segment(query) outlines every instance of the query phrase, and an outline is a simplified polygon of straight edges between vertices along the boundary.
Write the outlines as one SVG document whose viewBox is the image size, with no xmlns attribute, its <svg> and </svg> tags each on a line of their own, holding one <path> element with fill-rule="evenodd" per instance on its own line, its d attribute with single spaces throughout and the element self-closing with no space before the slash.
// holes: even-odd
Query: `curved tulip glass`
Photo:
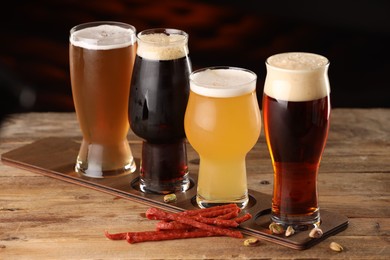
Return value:
<svg viewBox="0 0 390 260">
<path fill-rule="evenodd" d="M 190 77 L 190 95 L 185 117 L 185 129 L 188 140 L 194 149 L 198 152 L 200 159 L 198 183 L 196 200 L 199 207 L 204 208 L 215 205 L 235 203 L 242 209 L 248 204 L 248 195 L 245 156 L 257 142 L 261 129 L 261 117 L 256 95 L 256 82 L 257 76 L 251 71 L 239 68 L 225 67 L 210 67 L 193 72 Z"/>
<path fill-rule="evenodd" d="M 151 29 L 140 32 L 137 36 L 138 46 L 130 92 L 129 107 L 129 116 L 130 126 L 136 135 L 144 139 L 142 149 L 140 172 L 140 189 L 144 192 L 163 194 L 179 191 L 186 191 L 190 186 L 188 172 L 184 125 L 184 115 L 189 93 L 189 75 L 192 69 L 188 51 L 188 35 L 184 31 L 173 29 Z"/>
</svg>

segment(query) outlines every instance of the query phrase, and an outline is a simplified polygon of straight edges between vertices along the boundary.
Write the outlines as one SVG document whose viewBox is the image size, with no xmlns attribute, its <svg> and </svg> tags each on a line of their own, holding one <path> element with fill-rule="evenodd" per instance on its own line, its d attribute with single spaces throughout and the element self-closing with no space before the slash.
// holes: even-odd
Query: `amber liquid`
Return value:
<svg viewBox="0 0 390 260">
<path fill-rule="evenodd" d="M 330 107 L 329 98 L 326 97 L 316 100 L 301 102 L 293 102 L 274 99 L 264 94 L 263 101 L 264 130 L 274 169 L 274 189 L 272 201 L 272 213 L 275 218 L 286 222 L 296 219 L 300 219 L 304 220 L 306 216 L 308 217 L 319 214 L 318 209 L 317 177 L 320 162 L 327 138 L 329 127 Z"/>
<path fill-rule="evenodd" d="M 83 142 L 78 161 L 84 171 L 90 171 L 89 175 L 99 175 L 98 170 L 110 172 L 129 164 L 129 158 L 132 160 L 131 152 L 126 139 L 129 128 L 128 115 L 128 99 L 130 88 L 130 84 L 136 48 L 135 44 L 127 47 L 107 50 L 94 50 L 82 48 L 70 44 L 70 68 L 73 98 L 76 112 L 83 136 Z"/>
</svg>

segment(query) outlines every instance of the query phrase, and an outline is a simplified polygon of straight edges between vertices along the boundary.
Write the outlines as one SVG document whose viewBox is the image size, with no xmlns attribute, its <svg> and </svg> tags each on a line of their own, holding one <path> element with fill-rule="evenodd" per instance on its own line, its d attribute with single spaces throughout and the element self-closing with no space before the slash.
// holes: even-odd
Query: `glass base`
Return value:
<svg viewBox="0 0 390 260">
<path fill-rule="evenodd" d="M 233 200 L 208 200 L 200 195 L 198 194 L 197 193 L 196 199 L 197 205 L 201 208 L 207 208 L 211 207 L 216 206 L 231 204 L 235 204 L 241 209 L 243 209 L 248 205 L 249 199 L 248 195 L 246 193 L 243 197 Z"/>
<path fill-rule="evenodd" d="M 302 216 L 278 216 L 272 213 L 271 214 L 271 221 L 272 221 L 285 227 L 291 226 L 296 230 L 304 230 L 311 227 L 318 227 L 320 224 L 320 214 L 319 210 L 318 210 L 313 213 L 314 214 Z"/>
<path fill-rule="evenodd" d="M 90 143 L 84 140 L 83 140 L 80 148 L 75 167 L 75 171 L 85 176 L 93 178 L 100 178 L 120 176 L 134 172 L 136 169 L 136 165 L 129 145 L 126 139 L 116 143 L 104 144 Z"/>
<path fill-rule="evenodd" d="M 134 160 L 132 156 L 130 161 L 131 162 L 125 165 L 121 168 L 109 170 L 104 170 L 95 168 L 95 169 L 88 168 L 88 164 L 86 164 L 81 161 L 77 160 L 75 167 L 75 171 L 83 175 L 84 176 L 92 178 L 99 178 L 116 177 L 126 175 L 132 173 L 136 170 L 136 165 Z"/>
<path fill-rule="evenodd" d="M 187 156 L 186 151 L 186 145 L 183 139 L 181 139 L 176 142 L 170 143 L 153 143 L 144 141 L 142 147 L 142 155 L 140 169 L 140 190 L 149 193 L 166 194 L 170 193 L 187 191 L 190 187 L 190 180 L 188 176 Z"/>
<path fill-rule="evenodd" d="M 168 194 L 176 192 L 182 192 L 187 191 L 190 187 L 190 181 L 187 173 L 181 180 L 174 182 L 168 182 L 168 183 L 152 181 L 153 180 L 147 180 L 140 178 L 140 182 L 139 187 L 142 192 L 150 193 L 163 194 Z"/>
</svg>

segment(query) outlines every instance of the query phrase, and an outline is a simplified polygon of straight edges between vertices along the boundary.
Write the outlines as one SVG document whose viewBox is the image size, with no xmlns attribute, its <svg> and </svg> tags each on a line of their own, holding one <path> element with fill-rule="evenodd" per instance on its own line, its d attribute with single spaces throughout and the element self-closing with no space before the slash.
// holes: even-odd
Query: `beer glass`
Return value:
<svg viewBox="0 0 390 260">
<path fill-rule="evenodd" d="M 127 139 L 127 134 L 129 129 L 128 114 L 128 98 L 136 48 L 136 30 L 133 26 L 118 22 L 92 22 L 75 26 L 70 31 L 70 43 L 69 47 L 70 59 L 70 71 L 72 90 L 75 109 L 83 137 L 76 163 L 75 170 L 84 176 L 98 178 L 123 175 L 135 171 L 136 167 Z"/>
<path fill-rule="evenodd" d="M 196 201 L 199 207 L 204 208 L 219 204 L 227 204 L 234 203 L 242 209 L 249 203 L 246 172 L 246 155 L 256 143 L 259 137 L 261 129 L 261 117 L 256 95 L 256 74 L 248 70 L 240 68 L 218 66 L 201 69 L 194 72 L 190 75 L 190 94 L 185 116 L 185 130 L 188 141 L 197 152 L 200 158 Z"/>
<path fill-rule="evenodd" d="M 330 87 L 327 73 L 329 62 L 327 58 L 313 53 L 299 53 L 295 52 L 277 54 L 268 58 L 266 62 L 267 73 L 265 82 L 262 107 L 266 140 L 272 161 L 274 172 L 274 179 L 271 220 L 282 225 L 318 225 L 320 221 L 320 215 L 318 203 L 317 178 L 321 157 L 324 150 L 329 128 L 330 110 Z"/>
<path fill-rule="evenodd" d="M 184 115 L 189 93 L 189 75 L 192 69 L 188 49 L 188 34 L 183 31 L 175 29 L 157 28 L 143 31 L 137 34 L 138 46 L 129 98 L 129 117 L 130 127 L 137 136 L 143 138 L 139 186 L 141 191 L 150 193 L 165 194 L 180 191 L 186 191 L 191 186 L 188 174 L 187 158 L 184 127 Z"/>
</svg>

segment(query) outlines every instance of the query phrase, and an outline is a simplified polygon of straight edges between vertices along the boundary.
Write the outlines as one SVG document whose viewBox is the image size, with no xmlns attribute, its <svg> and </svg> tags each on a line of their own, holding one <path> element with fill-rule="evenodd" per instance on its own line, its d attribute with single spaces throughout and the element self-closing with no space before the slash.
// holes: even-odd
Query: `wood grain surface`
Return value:
<svg viewBox="0 0 390 260">
<path fill-rule="evenodd" d="M 349 220 L 349 228 L 306 250 L 299 251 L 264 241 L 256 247 L 245 247 L 242 239 L 219 237 L 190 239 L 134 244 L 128 244 L 123 241 L 111 241 L 106 239 L 103 234 L 104 229 L 113 232 L 153 230 L 154 222 L 144 218 L 143 213 L 148 209 L 146 205 L 68 183 L 20 169 L 0 164 L 0 259 L 200 259 L 333 259 L 390 259 L 390 109 L 334 109 L 332 113 L 330 134 L 322 161 L 318 180 L 320 207 L 347 216 Z M 74 113 L 32 113 L 14 115 L 5 121 L 0 129 L 0 154 L 7 152 L 47 137 L 69 137 L 81 140 L 81 133 Z M 272 168 L 263 133 L 262 133 L 257 144 L 247 156 L 248 182 L 249 188 L 267 194 L 272 194 Z M 139 158 L 141 140 L 129 132 L 129 140 L 135 157 Z M 330 250 L 329 245 L 331 241 L 339 242 L 345 250 L 339 254 Z M 188 152 L 189 161 L 198 159 L 197 154 L 190 148 Z M 190 164 L 191 172 L 197 172 L 197 164 Z"/>
</svg>

